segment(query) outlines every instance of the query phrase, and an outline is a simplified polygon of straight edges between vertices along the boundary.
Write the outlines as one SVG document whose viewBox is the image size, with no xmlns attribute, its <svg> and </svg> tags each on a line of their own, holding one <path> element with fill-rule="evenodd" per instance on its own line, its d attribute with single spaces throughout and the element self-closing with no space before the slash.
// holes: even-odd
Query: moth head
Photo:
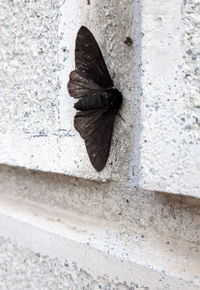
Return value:
<svg viewBox="0 0 200 290">
<path fill-rule="evenodd" d="M 123 98 L 121 93 L 115 88 L 113 88 L 109 91 L 108 96 L 109 94 L 109 106 L 113 109 L 119 110 L 118 109 L 120 108 L 122 101 Z"/>
</svg>

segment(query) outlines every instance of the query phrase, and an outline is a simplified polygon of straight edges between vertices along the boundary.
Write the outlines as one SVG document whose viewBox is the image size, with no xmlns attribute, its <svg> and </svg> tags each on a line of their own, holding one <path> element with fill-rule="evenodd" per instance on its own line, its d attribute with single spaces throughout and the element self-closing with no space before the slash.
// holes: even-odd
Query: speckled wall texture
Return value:
<svg viewBox="0 0 200 290">
<path fill-rule="evenodd" d="M 200 5 L 200 1 L 180 0 L 175 1 L 151 1 L 147 4 L 143 2 L 143 19 L 142 30 L 144 34 L 142 44 L 142 75 L 141 79 L 143 92 L 141 99 L 141 121 L 142 125 L 140 145 L 141 143 L 141 175 L 140 184 L 145 188 L 195 196 L 200 197 L 200 129 L 199 124 L 200 110 L 199 73 L 200 61 L 199 57 L 200 51 L 200 39 L 199 34 L 200 16 L 199 18 Z"/>
<path fill-rule="evenodd" d="M 182 41 L 184 46 L 185 51 L 184 56 L 184 71 L 185 87 L 186 109 L 186 116 L 187 120 L 182 121 L 186 122 L 187 130 L 189 130 L 193 136 L 197 144 L 199 143 L 200 139 L 199 135 L 200 127 L 200 72 L 200 9 L 200 1 L 193 1 L 185 0 L 182 8 L 183 18 L 183 22 L 185 26 L 185 31 L 183 35 Z"/>
<path fill-rule="evenodd" d="M 42 1 L 44 5 L 40 5 L 39 1 L 17 1 L 1 0 L 0 5 L 1 41 L 0 66 L 0 86 L 1 108 L 0 133 L 30 133 L 34 134 L 56 132 L 58 125 L 58 100 L 58 80 L 55 73 L 59 68 L 57 53 L 58 51 L 58 31 L 59 9 L 59 1 Z"/>
<path fill-rule="evenodd" d="M 19 248 L 8 239 L 0 238 L 0 259 L 1 263 L 0 268 L 0 277 L 1 289 L 7 289 L 18 290 L 23 289 L 62 290 L 96 290 L 100 289 L 107 290 L 133 290 L 137 288 L 139 290 L 146 290 L 150 289 L 146 285 L 142 285 L 139 287 L 137 283 L 123 283 L 110 281 L 106 276 L 99 277 L 96 279 L 82 269 L 79 270 L 75 262 L 71 268 L 66 261 L 62 263 L 57 259 L 51 259 L 47 256 L 44 256 L 39 253 L 35 253 L 27 249 Z"/>
</svg>

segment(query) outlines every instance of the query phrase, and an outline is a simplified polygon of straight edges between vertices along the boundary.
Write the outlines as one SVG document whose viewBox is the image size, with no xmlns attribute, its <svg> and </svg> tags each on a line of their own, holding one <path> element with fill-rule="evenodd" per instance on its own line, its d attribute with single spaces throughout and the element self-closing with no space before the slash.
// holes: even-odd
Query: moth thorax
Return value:
<svg viewBox="0 0 200 290">
<path fill-rule="evenodd" d="M 122 101 L 122 95 L 117 89 L 113 88 L 108 91 L 109 99 L 109 106 L 114 109 L 118 109 L 117 110 L 120 108 Z"/>
</svg>

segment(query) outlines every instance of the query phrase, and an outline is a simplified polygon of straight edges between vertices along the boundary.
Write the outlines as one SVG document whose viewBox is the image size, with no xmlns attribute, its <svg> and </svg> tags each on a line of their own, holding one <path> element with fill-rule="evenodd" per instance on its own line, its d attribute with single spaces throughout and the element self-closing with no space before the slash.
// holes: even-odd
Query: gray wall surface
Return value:
<svg viewBox="0 0 200 290">
<path fill-rule="evenodd" d="M 81 268 L 88 273 L 88 286 L 84 288 L 77 283 L 77 289 L 92 289 L 93 279 L 99 283 L 103 283 L 103 289 L 107 289 L 107 281 L 97 277 L 107 275 L 107 280 L 114 281 L 110 289 L 119 289 L 116 283 L 122 283 L 124 278 L 127 282 L 128 287 L 132 287 L 130 283 L 138 284 L 139 289 L 157 289 L 199 289 L 199 243 L 200 201 L 194 198 L 172 195 L 164 193 L 143 191 L 113 182 L 104 184 L 77 179 L 56 174 L 31 171 L 3 166 L 0 174 L 1 210 L 8 218 L 1 217 L 0 230 L 0 235 L 9 237 L 18 244 L 52 258 L 57 257 L 61 261 L 69 260 L 70 267 L 75 263 L 79 269 Z M 41 234 L 30 228 L 26 228 L 29 223 L 39 228 L 44 224 L 50 222 L 50 225 L 44 227 L 45 231 L 57 232 L 58 236 L 66 235 L 70 240 L 74 241 L 67 253 L 68 243 L 50 237 L 46 237 L 47 233 Z M 113 256 L 122 261 L 121 267 L 116 266 L 118 262 L 108 260 Z M 99 253 L 106 253 L 106 263 L 102 262 Z M 83 249 L 79 251 L 79 243 L 87 247 L 87 250 Z M 44 258 L 47 268 L 51 260 Z M 23 222 L 19 226 L 12 218 Z M 137 270 L 137 264 L 142 265 L 143 269 Z M 38 272 L 43 271 L 42 266 L 38 265 Z M 60 271 L 60 265 L 54 271 Z M 149 268 L 150 273 L 143 274 Z M 61 232 L 57 231 L 62 225 Z M 11 253 L 11 259 L 15 255 Z M 129 262 L 133 264 L 126 266 Z M 97 248 L 97 252 L 92 251 Z"/>
<path fill-rule="evenodd" d="M 15 245 L 8 239 L 0 238 L 0 260 L 1 264 L 0 269 L 0 286 L 2 290 L 7 289 L 17 290 L 22 289 L 40 289 L 47 290 L 51 289 L 60 290 L 70 290 L 84 289 L 93 290 L 102 289 L 109 290 L 114 289 L 119 290 L 138 289 L 138 285 L 134 283 L 127 285 L 124 283 L 115 283 L 109 280 L 106 276 L 95 279 L 88 273 L 81 269 L 78 269 L 75 263 L 70 267 L 67 262 L 62 263 L 57 259 L 51 259 L 47 256 L 43 256 L 39 253 L 35 253 L 31 250 L 20 248 Z M 148 290 L 145 285 L 139 288 L 141 289 Z"/>
</svg>

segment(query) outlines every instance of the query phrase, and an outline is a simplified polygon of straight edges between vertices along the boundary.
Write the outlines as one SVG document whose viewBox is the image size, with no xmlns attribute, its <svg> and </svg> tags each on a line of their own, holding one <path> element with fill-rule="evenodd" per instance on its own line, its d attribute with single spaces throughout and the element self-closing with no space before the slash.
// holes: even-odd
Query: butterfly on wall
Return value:
<svg viewBox="0 0 200 290">
<path fill-rule="evenodd" d="M 77 33 L 75 51 L 75 70 L 71 72 L 69 76 L 68 89 L 70 95 L 75 98 L 79 98 L 78 102 L 73 106 L 79 112 L 77 112 L 74 119 L 74 126 L 84 140 L 90 160 L 94 168 L 99 172 L 105 167 L 109 155 L 113 126 L 114 118 L 122 103 L 122 94 L 115 88 L 109 73 L 100 49 L 93 35 L 86 27 L 82 26 Z"/>
</svg>

